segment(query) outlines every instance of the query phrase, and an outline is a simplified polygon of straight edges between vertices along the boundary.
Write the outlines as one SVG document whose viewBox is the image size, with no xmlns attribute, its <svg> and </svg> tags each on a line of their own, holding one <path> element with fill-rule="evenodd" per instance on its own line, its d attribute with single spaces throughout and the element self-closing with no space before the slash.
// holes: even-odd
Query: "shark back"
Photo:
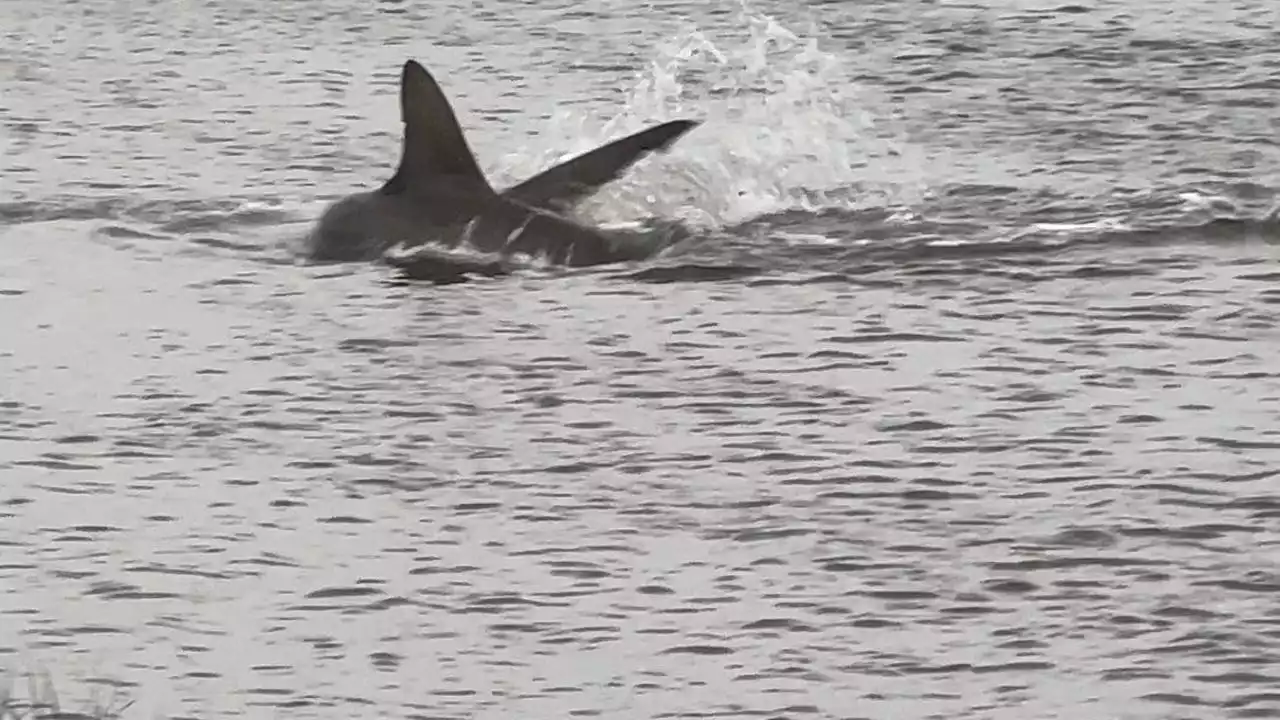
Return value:
<svg viewBox="0 0 1280 720">
<path fill-rule="evenodd" d="M 456 195 L 455 200 L 469 205 L 466 219 L 456 223 L 438 233 L 434 242 L 410 244 L 419 247 L 430 245 L 448 247 L 464 246 L 472 250 L 503 257 L 522 255 L 564 266 L 584 266 L 638 259 L 652 255 L 656 248 L 653 243 L 606 230 L 591 227 L 551 211 L 525 204 L 504 196 L 494 195 L 482 201 L 472 203 Z"/>
</svg>

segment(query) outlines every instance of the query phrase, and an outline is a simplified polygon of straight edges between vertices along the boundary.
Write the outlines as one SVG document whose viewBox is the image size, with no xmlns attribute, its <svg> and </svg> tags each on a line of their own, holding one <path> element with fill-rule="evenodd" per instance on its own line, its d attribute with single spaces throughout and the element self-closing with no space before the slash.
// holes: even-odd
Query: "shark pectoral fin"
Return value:
<svg viewBox="0 0 1280 720">
<path fill-rule="evenodd" d="M 382 188 L 383 194 L 397 194 L 416 186 L 439 182 L 459 183 L 492 192 L 467 142 L 451 105 L 436 81 L 422 65 L 413 60 L 407 60 L 402 70 L 400 103 L 404 132 L 401 162 L 395 174 Z"/>
<path fill-rule="evenodd" d="M 643 157 L 652 152 L 665 150 L 683 135 L 699 125 L 700 121 L 676 120 L 660 124 L 611 142 L 553 167 L 503 192 L 503 196 L 536 207 L 562 212 L 599 190 L 601 186 L 620 177 L 626 170 Z"/>
</svg>

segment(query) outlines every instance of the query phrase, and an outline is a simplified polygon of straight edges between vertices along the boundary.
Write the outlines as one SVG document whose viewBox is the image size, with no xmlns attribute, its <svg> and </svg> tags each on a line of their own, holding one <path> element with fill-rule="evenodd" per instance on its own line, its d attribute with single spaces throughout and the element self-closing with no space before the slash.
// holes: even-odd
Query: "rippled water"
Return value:
<svg viewBox="0 0 1280 720">
<path fill-rule="evenodd" d="M 122 685 L 137 717 L 1280 718 L 1280 288 L 1279 29 L 1270 3 L 943 3 L 721 4 L 394 3 L 0 3 L 4 191 L 0 206 L 0 661 L 15 671 L 49 668 L 63 701 L 87 698 L 96 683 Z M 702 227 L 702 239 L 643 266 L 531 272 L 447 288 L 399 281 L 388 267 L 299 265 L 295 243 L 328 199 L 383 182 L 396 157 L 395 78 L 405 57 L 419 58 L 442 79 L 486 168 L 503 183 L 650 121 L 685 115 L 707 120 L 669 155 L 651 159 L 583 210 L 595 222 L 666 216 Z"/>
</svg>

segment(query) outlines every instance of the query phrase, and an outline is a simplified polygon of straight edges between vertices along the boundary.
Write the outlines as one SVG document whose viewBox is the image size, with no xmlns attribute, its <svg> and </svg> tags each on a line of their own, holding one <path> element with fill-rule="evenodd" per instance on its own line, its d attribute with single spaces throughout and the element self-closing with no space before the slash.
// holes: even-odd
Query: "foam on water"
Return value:
<svg viewBox="0 0 1280 720">
<path fill-rule="evenodd" d="M 515 179 L 663 119 L 688 116 L 705 122 L 667 154 L 655 156 L 584 204 L 579 213 L 599 222 L 617 222 L 651 216 L 670 217 L 698 226 L 721 226 L 789 210 L 853 209 L 913 201 L 925 191 L 922 168 L 887 111 L 887 103 L 852 80 L 846 57 L 822 49 L 821 35 L 800 35 L 772 17 L 741 3 L 732 22 L 718 32 L 691 25 L 658 45 L 630 88 L 623 91 L 619 109 L 612 111 L 561 109 L 538 135 L 540 146 L 505 155 L 497 172 Z"/>
</svg>

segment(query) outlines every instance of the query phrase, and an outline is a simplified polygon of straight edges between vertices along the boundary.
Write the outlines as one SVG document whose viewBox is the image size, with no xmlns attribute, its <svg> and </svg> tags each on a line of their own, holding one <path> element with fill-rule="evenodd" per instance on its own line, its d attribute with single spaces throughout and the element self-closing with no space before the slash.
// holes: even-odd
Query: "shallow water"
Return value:
<svg viewBox="0 0 1280 720">
<path fill-rule="evenodd" d="M 1280 36 L 1269 4 L 1124 4 L 1124 12 L 1048 3 L 759 5 L 746 14 L 732 5 L 496 3 L 486 8 L 326 3 L 195 2 L 163 10 L 107 2 L 1 4 L 5 196 L 0 198 L 0 660 L 15 671 L 48 668 L 64 703 L 88 699 L 92 681 L 123 686 L 136 717 L 418 717 L 1219 718 L 1280 717 L 1280 409 L 1278 252 Z M 298 265 L 295 242 L 329 198 L 383 181 L 396 157 L 395 76 L 408 55 L 440 75 L 486 168 L 503 183 L 646 122 L 687 114 L 707 120 L 669 155 L 648 160 L 582 212 L 596 222 L 674 215 L 708 230 L 703 240 L 642 266 L 530 272 L 446 288 L 398 281 L 387 267 Z"/>
</svg>

